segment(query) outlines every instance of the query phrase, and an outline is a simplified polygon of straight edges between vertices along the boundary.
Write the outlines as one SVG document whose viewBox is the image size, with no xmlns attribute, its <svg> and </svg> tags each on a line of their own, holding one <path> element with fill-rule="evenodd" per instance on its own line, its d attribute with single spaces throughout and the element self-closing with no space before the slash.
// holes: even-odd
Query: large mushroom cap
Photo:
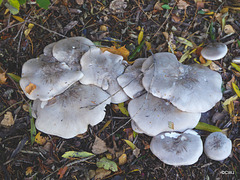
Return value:
<svg viewBox="0 0 240 180">
<path fill-rule="evenodd" d="M 221 88 L 222 80 L 221 75 L 213 71 L 206 67 L 197 64 L 191 65 L 184 65 L 178 62 L 176 58 L 173 54 L 167 53 L 157 53 L 146 60 L 143 64 L 142 69 L 144 73 L 143 81 L 143 85 L 145 89 L 157 97 L 169 100 L 172 104 L 178 108 L 183 111 L 192 112 L 205 112 L 211 109 L 222 97 Z"/>
<path fill-rule="evenodd" d="M 197 124 L 200 119 L 201 113 L 193 113 L 185 112 L 181 111 L 165 100 L 155 97 L 150 94 L 145 94 L 130 101 L 128 105 L 128 110 L 131 117 L 136 124 L 138 128 L 146 134 L 150 136 L 155 136 L 160 133 L 166 131 L 184 131 L 189 128 L 194 128 Z"/>
<path fill-rule="evenodd" d="M 49 44 L 46 46 L 45 47 L 43 50 L 44 55 L 47 56 L 53 56 L 53 48 L 56 44 L 56 42 Z"/>
<path fill-rule="evenodd" d="M 34 100 L 38 98 L 42 101 L 46 101 L 63 92 L 74 83 L 79 80 L 83 77 L 83 73 L 80 71 L 72 71 L 65 63 L 53 62 L 46 62 L 42 60 L 43 56 L 39 56 L 41 58 L 31 59 L 24 63 L 24 64 L 22 68 L 22 77 L 20 81 L 20 85 L 24 92 L 28 98 Z M 36 87 L 36 88 L 31 91 L 27 91 L 27 87 L 31 86 L 32 85 Z"/>
<path fill-rule="evenodd" d="M 80 81 L 82 84 L 93 84 L 105 90 L 112 96 L 111 101 L 113 103 L 120 103 L 125 101 L 129 99 L 117 82 L 117 77 L 123 73 L 125 67 L 122 62 L 123 61 L 123 57 L 119 55 L 113 54 L 107 51 L 103 52 L 98 48 L 93 48 L 87 52 L 83 55 L 80 61 L 82 69 L 84 76 Z"/>
<path fill-rule="evenodd" d="M 93 85 L 88 85 L 88 86 L 77 83 L 60 95 L 49 101 L 48 100 L 48 104 L 41 108 L 41 101 L 33 101 L 38 105 L 34 104 L 33 107 L 37 117 L 36 122 L 36 128 L 41 131 L 45 133 L 54 135 L 59 136 L 65 138 L 71 138 L 79 134 L 86 132 L 89 124 L 93 126 L 97 124 L 103 120 L 105 115 L 105 106 L 110 103 L 110 99 L 108 94 L 100 88 Z"/>
<path fill-rule="evenodd" d="M 142 74 L 141 70 L 142 64 L 146 59 L 147 58 L 138 58 L 140 59 L 136 59 L 133 65 L 127 67 L 124 73 L 117 78 L 117 80 L 119 84 L 123 89 L 126 94 L 132 99 L 136 97 L 142 92 L 144 91 L 144 88 L 142 84 Z"/>
<path fill-rule="evenodd" d="M 206 139 L 204 145 L 204 152 L 209 158 L 213 160 L 220 161 L 226 159 L 231 153 L 232 147 L 232 143 L 231 141 L 227 136 L 220 132 L 213 132 L 215 133 L 211 133 Z"/>
<path fill-rule="evenodd" d="M 181 134 L 176 132 L 170 132 L 162 133 L 154 137 L 153 138 L 150 144 L 150 148 L 153 154 L 159 158 L 160 160 L 169 165 L 179 166 L 184 165 L 189 165 L 193 164 L 197 162 L 203 151 L 203 146 L 202 141 L 200 137 L 195 131 L 191 130 L 188 130 Z"/>
<path fill-rule="evenodd" d="M 222 58 L 226 55 L 228 50 L 227 46 L 223 43 L 212 43 L 206 46 L 206 47 L 202 49 L 201 54 L 205 59 L 210 60 L 218 60 Z"/>
<path fill-rule="evenodd" d="M 78 65 L 79 63 L 79 61 L 83 54 L 88 51 L 91 47 L 95 47 L 95 44 L 94 46 L 93 42 L 86 38 L 82 37 L 70 37 L 72 38 L 63 39 L 57 42 L 56 43 L 52 48 L 53 48 L 52 51 L 53 56 L 59 61 L 62 62 L 64 62 L 69 65 L 73 66 L 73 67 Z"/>
</svg>

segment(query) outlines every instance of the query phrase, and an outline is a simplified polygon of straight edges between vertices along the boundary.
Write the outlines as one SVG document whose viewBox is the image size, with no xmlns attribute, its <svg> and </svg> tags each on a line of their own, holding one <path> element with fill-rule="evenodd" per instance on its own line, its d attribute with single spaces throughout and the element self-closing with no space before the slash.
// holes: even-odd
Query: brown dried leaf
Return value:
<svg viewBox="0 0 240 180">
<path fill-rule="evenodd" d="M 154 10 L 161 11 L 164 9 L 162 7 L 163 3 L 160 3 L 159 0 L 154 6 Z"/>
<path fill-rule="evenodd" d="M 235 31 L 231 25 L 225 25 L 224 30 L 225 33 L 228 34 L 235 33 Z"/>
<path fill-rule="evenodd" d="M 124 60 L 127 60 L 130 53 L 125 47 L 126 46 L 123 46 L 117 49 L 115 46 L 111 46 L 109 49 L 109 47 L 105 47 L 101 48 L 102 53 L 103 52 L 108 51 L 114 54 L 120 55 L 123 56 Z"/>
<path fill-rule="evenodd" d="M 9 111 L 8 111 L 4 114 L 4 118 L 1 122 L 1 125 L 6 126 L 8 127 L 13 125 L 14 124 L 14 120 L 11 112 Z"/>
<path fill-rule="evenodd" d="M 182 9 L 180 10 L 186 9 L 189 5 L 186 1 L 182 0 L 179 0 L 178 4 L 177 2 L 178 9 Z"/>
<path fill-rule="evenodd" d="M 95 154 L 101 154 L 107 151 L 107 147 L 105 142 L 103 140 L 96 136 L 95 139 L 94 143 L 92 147 L 92 152 Z"/>
<path fill-rule="evenodd" d="M 107 176 L 111 174 L 111 171 L 110 170 L 106 170 L 102 168 L 98 168 L 96 171 L 95 180 L 100 179 L 102 179 Z"/>
<path fill-rule="evenodd" d="M 137 159 L 140 153 L 140 149 L 139 148 L 135 148 L 133 151 L 133 154 Z"/>
<path fill-rule="evenodd" d="M 127 161 L 127 155 L 125 153 L 123 154 L 119 157 L 119 165 L 124 165 Z"/>
<path fill-rule="evenodd" d="M 36 89 L 36 85 L 32 83 L 30 83 L 25 89 L 25 91 L 29 94 L 30 94 Z"/>
<path fill-rule="evenodd" d="M 64 167 L 59 169 L 58 173 L 57 174 L 59 175 L 59 179 L 62 179 L 68 168 L 67 166 Z"/>
<path fill-rule="evenodd" d="M 84 4 L 84 0 L 76 0 L 76 3 L 79 5 L 83 5 Z"/>
<path fill-rule="evenodd" d="M 6 84 L 7 77 L 6 76 L 6 72 L 2 72 L 4 73 L 0 73 L 0 84 Z"/>
</svg>

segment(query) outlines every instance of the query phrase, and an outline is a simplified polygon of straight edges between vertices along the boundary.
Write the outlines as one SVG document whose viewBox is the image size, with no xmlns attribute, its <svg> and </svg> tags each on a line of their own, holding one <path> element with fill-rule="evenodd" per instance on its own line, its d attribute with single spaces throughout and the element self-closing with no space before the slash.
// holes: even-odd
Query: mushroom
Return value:
<svg viewBox="0 0 240 180">
<path fill-rule="evenodd" d="M 133 65 L 127 67 L 124 73 L 117 78 L 117 80 L 119 84 L 123 89 L 126 94 L 132 99 L 138 96 L 139 95 L 145 90 L 142 84 L 142 74 L 141 69 L 143 62 L 147 59 L 145 58 L 138 58 L 140 59 L 136 59 Z"/>
<path fill-rule="evenodd" d="M 49 44 L 46 46 L 45 47 L 43 50 L 44 55 L 47 56 L 53 56 L 53 51 L 52 53 L 53 48 L 56 44 L 56 42 Z"/>
<path fill-rule="evenodd" d="M 143 63 L 142 68 L 144 75 L 142 82 L 145 89 L 157 97 L 169 100 L 172 104 L 182 111 L 193 112 L 205 112 L 212 108 L 222 97 L 221 89 L 222 79 L 220 74 L 211 70 L 208 68 L 201 65 L 196 64 L 190 65 L 185 65 L 181 64 L 173 54 L 169 53 L 157 53 L 150 57 Z"/>
<path fill-rule="evenodd" d="M 136 132 L 136 133 L 140 133 L 140 134 L 145 132 L 141 130 L 133 120 L 132 119 L 131 124 L 132 130 Z"/>
<path fill-rule="evenodd" d="M 22 68 L 22 76 L 20 81 L 20 85 L 22 89 L 28 98 L 32 100 L 40 99 L 42 101 L 46 101 L 63 92 L 68 88 L 74 83 L 81 79 L 83 77 L 83 73 L 80 71 L 74 71 L 70 69 L 68 65 L 66 65 L 63 61 L 62 63 L 58 62 L 46 62 L 42 60 L 46 56 L 39 56 L 41 57 L 35 59 L 31 59 L 24 63 L 24 64 Z M 30 91 L 26 89 L 31 86 L 31 85 L 35 87 Z"/>
<path fill-rule="evenodd" d="M 120 103 L 125 101 L 129 99 L 129 97 L 127 96 L 119 85 L 117 81 L 117 77 L 123 73 L 125 68 L 123 64 L 123 57 L 119 55 L 113 54 L 107 51 L 103 52 L 98 48 L 92 48 L 87 52 L 83 55 L 80 61 L 82 69 L 84 76 L 80 81 L 82 84 L 93 84 L 107 91 L 111 96 L 111 102 L 114 103 Z"/>
<path fill-rule="evenodd" d="M 201 54 L 205 59 L 210 60 L 218 60 L 222 58 L 226 55 L 228 50 L 227 46 L 223 43 L 219 43 L 215 42 L 216 43 L 212 43 L 208 45 L 204 48 L 201 50 Z"/>
<path fill-rule="evenodd" d="M 60 62 L 64 62 L 68 65 L 75 70 L 80 68 L 79 62 L 79 61 L 83 54 L 89 50 L 91 48 L 96 46 L 93 43 L 93 42 L 86 38 L 82 37 L 70 37 L 72 38 L 63 39 L 57 42 L 56 43 L 52 48 L 52 53 L 55 58 Z"/>
<path fill-rule="evenodd" d="M 201 117 L 201 113 L 196 113 L 184 112 L 179 110 L 166 100 L 158 98 L 150 94 L 145 94 L 130 101 L 128 105 L 128 109 L 130 116 L 135 123 L 138 128 L 144 133 L 150 136 L 155 136 L 160 133 L 166 131 L 184 131 L 189 128 L 194 128 L 198 123 Z"/>
<path fill-rule="evenodd" d="M 225 159 L 231 154 L 232 147 L 232 143 L 230 139 L 225 135 L 221 132 L 212 132 L 206 139 L 204 145 L 204 152 L 207 156 L 208 157 L 213 160 L 220 161 L 224 160 Z"/>
<path fill-rule="evenodd" d="M 153 138 L 150 144 L 150 149 L 155 156 L 157 156 L 160 160 L 169 165 L 179 166 L 184 165 L 191 165 L 197 162 L 203 151 L 203 146 L 202 141 L 200 137 L 195 131 L 192 130 L 188 130 L 183 133 L 172 132 L 168 132 L 162 133 L 154 137 Z"/>
<path fill-rule="evenodd" d="M 75 136 L 86 132 L 89 124 L 93 126 L 97 124 L 103 120 L 105 115 L 105 108 L 106 104 L 110 104 L 110 99 L 108 94 L 100 88 L 96 86 L 92 85 L 81 85 L 80 83 L 76 83 L 63 93 L 48 101 L 47 105 L 44 106 L 44 108 L 41 108 L 41 101 L 38 100 L 33 102 L 33 111 L 36 117 L 36 128 L 41 131 L 48 134 L 59 136 L 65 138 L 71 138 Z"/>
</svg>

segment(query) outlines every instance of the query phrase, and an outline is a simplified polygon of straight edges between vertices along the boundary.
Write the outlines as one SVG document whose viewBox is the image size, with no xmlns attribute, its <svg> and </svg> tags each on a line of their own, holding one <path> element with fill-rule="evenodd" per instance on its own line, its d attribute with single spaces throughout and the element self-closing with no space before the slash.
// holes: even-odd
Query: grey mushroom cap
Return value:
<svg viewBox="0 0 240 180">
<path fill-rule="evenodd" d="M 208 157 L 213 160 L 220 161 L 221 161 L 227 158 L 231 153 L 232 147 L 232 143 L 231 141 L 227 136 L 220 132 L 212 132 L 206 139 L 204 145 L 204 152 L 207 156 Z"/>
<path fill-rule="evenodd" d="M 131 126 L 134 132 L 135 130 L 136 133 L 140 133 L 141 134 L 145 132 L 141 130 L 133 120 L 131 122 Z"/>
<path fill-rule="evenodd" d="M 107 91 L 111 96 L 111 102 L 114 103 L 120 103 L 125 101 L 129 99 L 129 98 L 122 89 L 119 85 L 117 81 L 117 77 L 123 73 L 125 68 L 124 64 L 123 63 L 123 57 L 119 55 L 113 54 L 107 51 L 103 52 L 102 52 L 100 48 L 92 48 L 92 49 L 85 53 L 82 57 L 80 61 L 82 69 L 81 69 L 84 75 L 84 77 L 79 81 L 83 84 L 93 84 Z"/>
<path fill-rule="evenodd" d="M 196 64 L 192 65 L 184 65 L 178 62 L 177 58 L 173 54 L 169 53 L 158 53 L 150 57 L 143 63 L 142 70 L 144 72 L 144 76 L 142 82 L 145 89 L 157 97 L 169 100 L 172 104 L 182 111 L 193 112 L 205 112 L 209 110 L 222 98 L 222 94 L 221 89 L 222 79 L 220 74 L 211 70 L 208 68 L 201 65 Z"/>
<path fill-rule="evenodd" d="M 130 116 L 135 123 L 138 128 L 144 133 L 150 136 L 155 136 L 160 133 L 166 131 L 184 131 L 189 128 L 194 128 L 198 123 L 201 117 L 201 113 L 195 113 L 185 112 L 178 109 L 167 101 L 146 93 L 145 94 L 130 101 L 128 105 L 128 109 Z"/>
<path fill-rule="evenodd" d="M 46 101 L 63 92 L 68 88 L 74 83 L 81 79 L 83 77 L 83 73 L 80 71 L 74 71 L 69 68 L 65 63 L 53 62 L 46 62 L 41 59 L 45 56 L 40 56 L 40 58 L 32 59 L 31 59 L 24 63 L 23 67 L 22 68 L 22 76 L 20 81 L 20 85 L 22 89 L 28 98 L 32 100 L 40 99 L 42 101 Z M 31 83 L 35 85 L 36 85 L 36 89 L 34 89 L 30 94 L 24 89 Z"/>
<path fill-rule="evenodd" d="M 46 46 L 45 47 L 43 50 L 44 55 L 47 56 L 53 56 L 53 51 L 52 53 L 53 49 L 53 48 L 56 44 L 56 42 L 49 44 Z"/>
<path fill-rule="evenodd" d="M 132 99 L 138 96 L 139 95 L 145 90 L 142 84 L 142 80 L 143 72 L 142 74 L 141 69 L 143 62 L 147 59 L 145 58 L 138 58 L 140 59 L 136 59 L 133 65 L 127 67 L 124 73 L 117 78 L 117 80 L 119 84 L 123 89 L 126 94 Z"/>
<path fill-rule="evenodd" d="M 197 162 L 203 151 L 203 144 L 201 138 L 195 131 L 191 130 L 188 130 L 183 133 L 172 132 L 168 132 L 162 133 L 154 137 L 153 138 L 150 144 L 150 149 L 154 155 L 158 157 L 160 160 L 169 165 L 179 166 L 186 165 L 191 165 Z"/>
<path fill-rule="evenodd" d="M 205 59 L 210 60 L 218 60 L 222 58 L 227 54 L 228 50 L 227 46 L 223 43 L 212 43 L 206 46 L 206 47 L 202 49 L 201 54 Z"/>
<path fill-rule="evenodd" d="M 53 55 L 58 61 L 63 62 L 64 62 L 74 69 L 79 69 L 79 61 L 83 54 L 89 50 L 90 48 L 95 47 L 94 43 L 90 40 L 84 37 L 70 37 L 72 38 L 63 39 L 57 42 L 56 43 L 53 47 L 52 52 Z"/>
<path fill-rule="evenodd" d="M 45 133 L 62 137 L 67 139 L 86 132 L 89 124 L 93 126 L 97 124 L 103 120 L 105 115 L 105 106 L 110 103 L 110 99 L 108 94 L 100 88 L 96 86 L 92 85 L 88 85 L 88 86 L 77 83 L 72 86 L 62 94 L 48 101 L 47 105 L 44 106 L 44 108 L 41 108 L 41 100 L 34 101 L 33 107 L 36 117 L 36 128 L 41 131 Z"/>
</svg>

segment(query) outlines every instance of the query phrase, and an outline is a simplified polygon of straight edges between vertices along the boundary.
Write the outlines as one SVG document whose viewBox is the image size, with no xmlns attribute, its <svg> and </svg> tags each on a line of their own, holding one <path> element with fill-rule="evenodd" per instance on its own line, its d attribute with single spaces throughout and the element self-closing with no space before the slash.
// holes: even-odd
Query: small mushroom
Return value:
<svg viewBox="0 0 240 180">
<path fill-rule="evenodd" d="M 202 49 L 201 54 L 205 59 L 210 60 L 218 60 L 222 58 L 226 55 L 228 50 L 227 46 L 223 43 L 212 43 L 206 46 L 206 47 Z"/>
<path fill-rule="evenodd" d="M 72 38 L 63 39 L 57 42 L 56 43 L 53 47 L 52 52 L 53 55 L 57 60 L 61 62 L 65 62 L 68 65 L 75 70 L 78 69 L 79 69 L 79 61 L 83 54 L 89 50 L 91 48 L 96 46 L 93 43 L 93 42 L 86 38 L 82 37 L 70 37 Z"/>
<path fill-rule="evenodd" d="M 83 55 L 80 61 L 82 69 L 84 76 L 80 81 L 82 84 L 93 84 L 107 91 L 111 96 L 111 102 L 114 103 L 120 103 L 125 101 L 129 99 L 129 98 L 122 89 L 119 85 L 117 81 L 117 77 L 123 73 L 125 68 L 123 64 L 123 57 L 119 55 L 113 54 L 107 51 L 103 52 L 98 48 L 93 48 L 87 52 Z"/>
<path fill-rule="evenodd" d="M 127 67 L 124 73 L 117 78 L 117 80 L 119 84 L 123 89 L 126 94 L 132 99 L 138 96 L 145 90 L 142 84 L 142 79 L 143 73 L 142 75 L 141 69 L 143 62 L 147 59 L 145 58 L 138 58 L 140 59 L 136 59 L 133 65 Z"/>
<path fill-rule="evenodd" d="M 173 54 L 169 53 L 157 53 L 150 57 L 143 63 L 142 68 L 144 75 L 142 82 L 145 89 L 157 97 L 169 100 L 172 104 L 182 111 L 193 112 L 205 112 L 209 110 L 222 98 L 222 94 L 221 89 L 222 79 L 220 74 L 211 70 L 208 68 L 201 65 L 196 64 L 190 65 L 184 65 L 178 62 L 177 58 Z"/>
<path fill-rule="evenodd" d="M 92 85 L 81 85 L 80 83 L 76 83 L 63 93 L 48 101 L 44 108 L 41 108 L 41 102 L 38 100 L 34 102 L 33 107 L 33 111 L 36 117 L 36 128 L 41 131 L 48 134 L 59 136 L 65 138 L 71 138 L 75 136 L 86 132 L 89 124 L 93 126 L 97 124 L 103 120 L 105 115 L 105 108 L 106 104 L 110 104 L 110 99 L 108 94 L 100 88 L 96 86 Z"/>
<path fill-rule="evenodd" d="M 40 99 L 42 101 L 46 101 L 63 92 L 74 83 L 81 79 L 83 77 L 83 73 L 80 71 L 74 71 L 69 68 L 63 61 L 63 63 L 57 62 L 46 62 L 42 60 L 46 56 L 39 56 L 41 57 L 35 59 L 31 59 L 24 63 L 23 67 L 22 68 L 22 76 L 20 81 L 20 85 L 22 89 L 28 98 L 32 100 Z M 35 86 L 34 87 L 30 92 L 26 89 L 31 85 Z"/>
<path fill-rule="evenodd" d="M 192 113 L 181 111 L 175 107 L 167 101 L 146 93 L 145 94 L 130 101 L 128 105 L 128 109 L 130 116 L 135 123 L 138 128 L 144 133 L 150 136 L 155 136 L 160 133 L 166 131 L 184 131 L 189 128 L 194 128 L 198 123 L 201 117 L 201 113 Z"/>
<path fill-rule="evenodd" d="M 150 148 L 153 154 L 159 158 L 160 160 L 169 165 L 179 166 L 186 165 L 191 165 L 197 162 L 203 151 L 203 145 L 202 141 L 200 137 L 195 131 L 192 130 L 188 130 L 183 133 L 172 132 L 168 132 L 162 133 L 154 137 L 153 138 L 150 144 Z"/>
<path fill-rule="evenodd" d="M 208 157 L 213 160 L 220 161 L 221 161 L 227 158 L 231 153 L 232 147 L 232 143 L 231 141 L 227 136 L 220 132 L 212 132 L 206 139 L 204 145 L 204 152 L 207 156 Z"/>
</svg>

